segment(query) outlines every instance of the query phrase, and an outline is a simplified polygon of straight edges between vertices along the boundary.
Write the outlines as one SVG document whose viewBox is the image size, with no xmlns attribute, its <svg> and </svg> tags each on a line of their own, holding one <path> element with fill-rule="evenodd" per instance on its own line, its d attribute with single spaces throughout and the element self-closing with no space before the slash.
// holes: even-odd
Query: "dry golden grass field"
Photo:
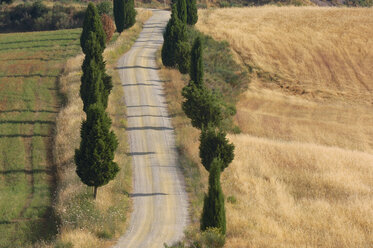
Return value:
<svg viewBox="0 0 373 248">
<path fill-rule="evenodd" d="M 238 201 L 234 204 L 227 204 L 228 234 L 227 247 L 373 247 L 373 38 L 373 9 L 322 8 L 310 7 L 301 8 L 291 7 L 264 7 L 256 8 L 205 10 L 199 12 L 198 29 L 218 40 L 227 40 L 237 58 L 253 75 L 248 89 L 241 97 L 237 105 L 236 121 L 244 134 L 229 136 L 236 145 L 236 158 L 230 167 L 223 173 L 222 183 L 226 196 L 234 196 Z"/>
<path fill-rule="evenodd" d="M 241 248 L 246 247 L 373 247 L 373 38 L 373 8 L 364 8 L 271 7 L 204 10 L 199 11 L 199 21 L 195 27 L 215 39 L 228 41 L 237 61 L 250 72 L 251 80 L 247 90 L 239 97 L 235 121 L 243 133 L 229 136 L 236 146 L 236 158 L 222 175 L 222 185 L 225 196 L 231 199 L 226 203 L 227 219 L 227 238 L 225 247 Z M 187 124 L 178 113 L 181 107 L 174 103 L 169 112 L 176 114 L 174 122 L 181 151 L 194 161 L 198 162 L 198 132 Z M 173 82 L 167 82 L 166 90 L 170 101 L 181 101 L 181 95 L 170 92 L 175 89 L 180 91 L 184 83 L 174 70 L 163 70 L 164 78 L 172 78 Z"/>
</svg>

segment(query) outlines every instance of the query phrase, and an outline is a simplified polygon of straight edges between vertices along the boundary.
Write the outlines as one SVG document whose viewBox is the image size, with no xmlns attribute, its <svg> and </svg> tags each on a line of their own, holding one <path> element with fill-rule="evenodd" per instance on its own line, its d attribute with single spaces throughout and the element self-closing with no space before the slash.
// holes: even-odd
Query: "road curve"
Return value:
<svg viewBox="0 0 373 248">
<path fill-rule="evenodd" d="M 163 32 L 171 13 L 167 11 L 153 10 L 153 15 L 145 24 L 139 37 L 132 47 L 118 62 L 118 69 L 123 86 L 127 108 L 127 115 L 128 124 L 127 131 L 129 136 L 130 154 L 133 160 L 133 192 L 131 196 L 133 200 L 133 211 L 131 215 L 130 223 L 126 234 L 120 238 L 114 248 L 162 248 L 164 243 L 171 244 L 183 237 L 183 232 L 188 220 L 187 205 L 187 198 L 181 173 L 179 168 L 173 128 L 167 109 L 167 105 L 163 91 L 163 82 L 159 79 L 156 58 L 156 53 L 163 42 Z"/>
</svg>

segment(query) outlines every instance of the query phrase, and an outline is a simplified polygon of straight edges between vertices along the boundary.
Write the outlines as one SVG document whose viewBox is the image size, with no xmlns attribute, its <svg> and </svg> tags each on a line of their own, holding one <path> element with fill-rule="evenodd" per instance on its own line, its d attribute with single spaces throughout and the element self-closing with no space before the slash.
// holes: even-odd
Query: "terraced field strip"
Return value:
<svg viewBox="0 0 373 248">
<path fill-rule="evenodd" d="M 42 239 L 53 237 L 56 231 L 51 206 L 55 181 L 51 150 L 55 118 L 62 103 L 58 91 L 58 78 L 67 59 L 80 51 L 79 41 L 80 29 L 70 30 L 6 34 L 0 34 L 0 174 L 0 247 L 26 247 Z"/>
</svg>

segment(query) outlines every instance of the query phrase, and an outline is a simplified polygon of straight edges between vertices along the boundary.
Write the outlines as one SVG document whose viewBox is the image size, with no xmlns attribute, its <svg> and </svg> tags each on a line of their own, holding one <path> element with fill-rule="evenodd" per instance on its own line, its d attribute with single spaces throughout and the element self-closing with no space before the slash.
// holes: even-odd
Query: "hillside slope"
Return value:
<svg viewBox="0 0 373 248">
<path fill-rule="evenodd" d="M 242 95 L 237 105 L 236 122 L 244 133 L 230 137 L 237 147 L 236 158 L 231 166 L 223 173 L 222 184 L 226 196 L 234 196 L 238 202 L 227 204 L 228 231 L 226 247 L 369 247 L 373 242 L 371 232 L 373 228 L 372 190 L 373 184 L 373 40 L 373 9 L 342 9 L 307 7 L 303 8 L 287 7 L 254 8 L 206 10 L 200 11 L 197 28 L 219 40 L 227 40 L 235 54 L 238 61 L 251 72 L 251 82 L 247 91 Z"/>
</svg>

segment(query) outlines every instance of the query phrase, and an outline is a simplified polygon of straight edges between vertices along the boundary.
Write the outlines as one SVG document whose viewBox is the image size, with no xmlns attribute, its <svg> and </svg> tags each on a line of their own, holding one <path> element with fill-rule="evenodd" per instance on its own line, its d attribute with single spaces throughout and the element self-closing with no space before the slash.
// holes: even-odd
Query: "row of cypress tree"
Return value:
<svg viewBox="0 0 373 248">
<path fill-rule="evenodd" d="M 89 3 L 85 15 L 80 42 L 85 57 L 82 66 L 83 74 L 81 78 L 80 96 L 83 102 L 83 109 L 86 114 L 86 120 L 83 121 L 81 127 L 81 140 L 80 147 L 75 152 L 76 171 L 82 182 L 89 186 L 94 186 L 94 198 L 96 198 L 97 192 L 97 188 L 106 184 L 115 177 L 119 170 L 118 165 L 113 161 L 114 157 L 114 153 L 118 145 L 117 139 L 113 131 L 111 131 L 111 119 L 105 111 L 108 103 L 108 98 L 113 86 L 111 78 L 106 72 L 104 59 L 102 54 L 105 48 L 105 35 L 99 14 L 94 4 Z"/>
<path fill-rule="evenodd" d="M 200 228 L 203 232 L 209 228 L 218 228 L 224 236 L 226 232 L 226 222 L 224 200 L 224 196 L 220 184 L 220 174 L 234 160 L 234 145 L 227 140 L 226 133 L 220 129 L 223 120 L 235 112 L 228 109 L 221 96 L 212 91 L 205 86 L 204 81 L 203 58 L 203 52 L 202 41 L 200 37 L 196 37 L 191 50 L 188 41 L 186 24 L 193 25 L 198 21 L 196 4 L 195 0 L 174 0 L 172 6 L 172 11 L 171 18 L 167 25 L 164 35 L 164 43 L 162 49 L 162 61 L 165 66 L 170 67 L 178 68 L 181 73 L 189 73 L 190 77 L 190 82 L 182 89 L 182 95 L 185 99 L 182 105 L 182 108 L 194 127 L 201 130 L 200 143 L 200 156 L 202 164 L 209 173 L 209 185 L 208 192 L 205 196 L 203 210 L 201 218 Z"/>
<path fill-rule="evenodd" d="M 202 38 L 198 37 L 194 41 L 190 57 L 190 71 L 189 69 L 190 81 L 183 89 L 182 94 L 185 100 L 182 104 L 182 109 L 190 120 L 193 126 L 201 130 L 199 151 L 202 164 L 209 173 L 209 183 L 208 192 L 205 196 L 200 225 L 200 229 L 204 231 L 210 228 L 218 228 L 224 236 L 226 232 L 226 222 L 224 201 L 224 197 L 220 183 L 220 174 L 234 160 L 234 146 L 226 137 L 226 133 L 221 130 L 222 120 L 226 118 L 224 102 L 219 96 L 206 87 L 204 83 L 203 54 Z"/>
<path fill-rule="evenodd" d="M 173 0 L 172 5 L 172 11 L 171 18 L 168 23 L 164 35 L 164 43 L 161 54 L 163 64 L 168 67 L 178 68 L 181 73 L 185 74 L 189 72 L 190 62 L 190 52 L 191 48 L 188 42 L 187 31 L 187 25 L 194 25 L 198 19 L 196 3 L 196 0 Z"/>
</svg>

